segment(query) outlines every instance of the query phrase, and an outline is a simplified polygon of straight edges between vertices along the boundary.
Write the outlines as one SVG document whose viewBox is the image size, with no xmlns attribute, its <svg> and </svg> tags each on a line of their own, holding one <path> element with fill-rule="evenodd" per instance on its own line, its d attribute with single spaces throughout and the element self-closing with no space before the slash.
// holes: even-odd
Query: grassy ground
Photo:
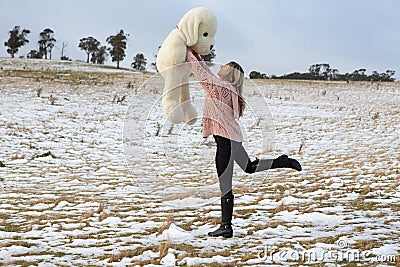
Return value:
<svg viewBox="0 0 400 267">
<path fill-rule="evenodd" d="M 303 163 L 304 171 L 300 173 L 282 169 L 248 176 L 235 167 L 235 182 L 234 239 L 209 239 L 206 233 L 219 223 L 218 190 L 213 162 L 192 153 L 193 161 L 182 167 L 185 171 L 177 171 L 171 162 L 156 166 L 143 165 L 140 155 L 129 158 L 127 167 L 124 155 L 124 137 L 120 134 L 130 110 L 140 120 L 140 116 L 162 93 L 162 79 L 153 77 L 144 87 L 138 88 L 153 74 L 97 70 L 83 71 L 75 66 L 17 63 L 13 65 L 7 61 L 0 72 L 0 125 L 1 143 L 0 160 L 4 165 L 0 170 L 0 262 L 7 266 L 27 266 L 45 264 L 60 266 L 134 265 L 158 264 L 173 256 L 176 264 L 199 266 L 261 266 L 269 265 L 320 266 L 399 266 L 399 214 L 400 184 L 398 122 L 400 91 L 398 84 L 338 83 L 287 81 L 246 81 L 246 99 L 266 99 L 274 120 L 274 154 L 288 153 Z M 278 251 L 307 251 L 351 249 L 370 253 L 367 261 L 309 261 L 291 258 L 263 260 L 266 247 Z M 181 186 L 183 191 L 156 199 L 142 189 L 146 178 L 164 190 Z M 193 195 L 214 201 L 193 207 L 183 205 Z M 189 190 L 187 184 L 200 188 L 205 184 L 212 186 L 200 194 Z M 246 145 L 252 156 L 258 141 L 250 137 Z M 170 135 L 180 136 L 186 131 L 174 126 Z M 166 145 L 162 153 L 179 156 L 180 151 L 169 151 Z M 148 160 L 159 160 L 160 154 L 146 156 Z M 149 146 L 159 137 L 149 135 Z M 173 206 L 165 204 L 177 200 L 181 205 Z M 200 97 L 200 90 L 192 92 L 194 97 Z M 212 143 L 203 150 L 213 151 Z M 151 152 L 159 147 L 148 147 Z"/>
</svg>

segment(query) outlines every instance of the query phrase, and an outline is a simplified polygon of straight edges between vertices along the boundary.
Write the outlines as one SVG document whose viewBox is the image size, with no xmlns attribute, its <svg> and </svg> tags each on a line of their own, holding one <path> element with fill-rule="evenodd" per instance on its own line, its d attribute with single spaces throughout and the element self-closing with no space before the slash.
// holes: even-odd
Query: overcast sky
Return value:
<svg viewBox="0 0 400 267">
<path fill-rule="evenodd" d="M 342 73 L 351 72 L 356 69 L 365 68 L 369 74 L 373 71 L 384 72 L 388 69 L 396 70 L 396 77 L 400 78 L 400 0 L 264 0 L 210 0 L 206 1 L 182 0 L 78 0 L 57 1 L 51 0 L 0 0 L 0 57 L 8 56 L 4 43 L 8 38 L 8 32 L 16 25 L 30 29 L 29 43 L 20 50 L 17 56 L 25 55 L 32 49 L 37 49 L 38 34 L 47 27 L 54 30 L 57 43 L 53 53 L 53 58 L 60 57 L 62 41 L 69 43 L 65 54 L 73 59 L 86 60 L 86 53 L 78 48 L 79 39 L 90 36 L 96 37 L 104 46 L 108 36 L 116 34 L 121 29 L 130 34 L 125 60 L 121 66 L 129 67 L 135 54 L 139 52 L 144 54 L 149 63 L 154 62 L 154 54 L 171 29 L 175 27 L 183 14 L 193 7 L 204 6 L 212 10 L 218 19 L 218 28 L 215 45 L 217 57 L 215 61 L 223 64 L 233 59 L 243 66 L 247 75 L 251 70 L 257 70 L 268 75 L 289 73 L 294 71 L 307 72 L 309 66 L 316 63 L 328 63 Z M 106 64 L 112 64 L 110 58 Z"/>
</svg>

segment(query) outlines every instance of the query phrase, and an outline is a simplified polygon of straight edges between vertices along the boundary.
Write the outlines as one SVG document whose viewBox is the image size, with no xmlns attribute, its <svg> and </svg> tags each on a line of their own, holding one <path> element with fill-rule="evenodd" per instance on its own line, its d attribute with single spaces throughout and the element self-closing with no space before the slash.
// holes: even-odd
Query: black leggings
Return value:
<svg viewBox="0 0 400 267">
<path fill-rule="evenodd" d="M 256 167 L 250 159 L 241 142 L 237 142 L 217 135 L 213 135 L 217 145 L 216 155 L 215 159 L 216 165 L 220 188 L 222 196 L 232 195 L 232 187 L 233 165 L 235 161 L 240 167 L 243 170 L 247 173 L 252 173 L 270 168 L 273 160 L 262 160 L 264 166 L 262 168 Z"/>
</svg>

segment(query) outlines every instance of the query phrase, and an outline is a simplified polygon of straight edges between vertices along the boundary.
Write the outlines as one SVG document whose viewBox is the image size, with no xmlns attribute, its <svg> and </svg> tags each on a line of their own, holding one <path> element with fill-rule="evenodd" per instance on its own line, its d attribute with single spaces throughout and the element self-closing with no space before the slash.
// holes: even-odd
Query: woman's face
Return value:
<svg viewBox="0 0 400 267">
<path fill-rule="evenodd" d="M 225 77 L 227 77 L 225 76 L 229 73 L 229 69 L 232 68 L 226 64 L 227 65 L 222 65 L 220 71 L 219 70 L 218 75 L 221 79 Z"/>
</svg>

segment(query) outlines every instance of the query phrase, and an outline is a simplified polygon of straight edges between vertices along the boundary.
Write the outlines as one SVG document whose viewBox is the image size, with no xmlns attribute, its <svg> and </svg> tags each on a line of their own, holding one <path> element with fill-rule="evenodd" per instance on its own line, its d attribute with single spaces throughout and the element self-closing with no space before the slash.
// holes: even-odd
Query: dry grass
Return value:
<svg viewBox="0 0 400 267">
<path fill-rule="evenodd" d="M 288 188 L 284 185 L 280 184 L 277 184 L 275 187 L 275 193 L 280 192 L 280 193 L 284 193 Z"/>
<path fill-rule="evenodd" d="M 315 184 L 313 185 L 312 185 L 306 188 L 306 192 L 308 193 L 317 191 L 318 190 L 322 190 L 326 188 L 320 184 Z"/>
<path fill-rule="evenodd" d="M 193 222 L 197 222 L 201 223 L 198 225 L 210 224 L 214 226 L 220 224 L 221 222 L 221 218 L 219 217 L 211 217 L 207 216 L 201 217 L 203 216 L 197 216 L 193 221 Z"/>
<path fill-rule="evenodd" d="M 103 259 L 109 258 L 109 263 L 118 262 L 122 260 L 124 258 L 130 258 L 143 254 L 143 252 L 147 250 L 151 250 L 154 252 L 155 252 L 157 248 L 156 246 L 152 246 L 150 247 L 139 247 L 133 250 L 122 250 L 115 254 L 109 255 L 104 255 L 104 256 L 100 258 Z M 150 260 L 149 264 L 151 262 Z"/>
<path fill-rule="evenodd" d="M 278 213 L 284 210 L 285 207 L 283 202 L 282 200 L 276 208 L 275 208 L 273 212 L 276 213 Z"/>
<path fill-rule="evenodd" d="M 194 257 L 198 255 L 198 248 L 195 247 L 189 244 L 172 244 L 171 247 L 176 250 L 181 252 L 179 254 L 177 257 L 177 260 L 178 262 L 184 258 L 185 257 Z"/>
<path fill-rule="evenodd" d="M 273 226 L 274 224 L 271 222 L 267 223 L 257 224 L 253 227 L 253 231 L 257 231 L 266 229 Z"/>
<path fill-rule="evenodd" d="M 281 201 L 284 197 L 284 194 L 276 194 L 275 197 L 275 201 L 277 202 Z"/>
<path fill-rule="evenodd" d="M 258 210 L 254 209 L 256 208 L 251 208 L 253 209 L 236 209 L 234 212 L 234 216 L 236 215 L 238 217 L 245 219 L 247 219 Z"/>
<path fill-rule="evenodd" d="M 199 257 L 206 258 L 210 258 L 216 255 L 223 256 L 223 257 L 227 257 L 231 256 L 232 251 L 229 249 L 227 249 L 227 250 L 215 252 L 211 251 L 207 251 L 200 254 Z"/>
<path fill-rule="evenodd" d="M 15 246 L 20 246 L 28 248 L 35 246 L 36 246 L 36 244 L 30 243 L 26 241 L 20 240 L 17 240 L 13 241 L 9 241 L 4 243 L 0 243 L 0 248 Z"/>
<path fill-rule="evenodd" d="M 312 198 L 317 201 L 325 200 L 329 200 L 331 196 L 330 193 L 327 192 L 320 196 L 316 196 Z"/>
<path fill-rule="evenodd" d="M 366 195 L 372 191 L 372 188 L 371 190 L 370 185 L 366 185 L 361 189 L 360 194 L 362 195 Z"/>
<path fill-rule="evenodd" d="M 4 227 L 4 232 L 21 232 L 22 229 L 21 229 L 20 225 L 16 224 L 18 223 L 9 222 L 5 222 L 2 226 Z"/>
<path fill-rule="evenodd" d="M 249 189 L 247 185 L 243 184 L 238 184 L 240 185 L 237 185 L 234 189 L 237 194 L 244 194 L 249 192 Z"/>
<path fill-rule="evenodd" d="M 59 198 L 58 197 L 51 208 L 50 206 L 50 209 L 54 209 L 60 202 L 65 201 L 72 203 L 74 199 L 72 197 L 68 197 L 64 194 L 62 194 Z"/>
<path fill-rule="evenodd" d="M 169 238 L 165 241 L 160 242 L 159 247 L 159 251 L 160 253 L 159 258 L 161 259 L 167 255 L 168 253 L 168 249 L 171 248 L 171 242 Z"/>
<path fill-rule="evenodd" d="M 190 266 L 195 267 L 205 267 L 203 266 L 212 267 L 222 267 L 220 266 L 227 267 L 234 267 L 239 266 L 235 263 L 237 262 L 225 262 L 221 263 L 217 262 L 214 262 L 210 263 L 206 264 L 208 265 L 200 264 L 195 264 Z"/>
<path fill-rule="evenodd" d="M 193 191 L 189 191 L 181 193 L 165 196 L 167 197 L 164 197 L 164 200 L 169 201 L 179 199 L 183 199 L 188 197 L 193 196 Z"/>
<path fill-rule="evenodd" d="M 187 231 L 190 231 L 191 229 L 192 224 L 193 226 L 193 221 L 187 221 L 186 223 L 180 224 L 179 223 L 179 227 Z"/>
<path fill-rule="evenodd" d="M 258 204 L 258 203 L 264 199 L 264 195 L 262 194 L 258 196 L 256 200 L 255 198 L 255 201 L 251 204 L 256 205 Z"/>
<path fill-rule="evenodd" d="M 257 231 L 266 229 L 270 227 L 269 224 L 256 224 L 255 226 L 249 229 L 247 234 L 250 235 L 251 235 L 255 232 L 257 232 Z"/>
<path fill-rule="evenodd" d="M 87 219 L 93 216 L 95 215 L 93 214 L 97 213 L 93 210 L 91 210 L 81 216 L 80 220 L 78 221 L 82 222 Z"/>
<path fill-rule="evenodd" d="M 245 262 L 252 259 L 258 259 L 259 257 L 260 256 L 252 253 L 245 253 L 245 255 L 241 256 L 241 261 L 244 262 Z"/>
<path fill-rule="evenodd" d="M 158 234 L 160 234 L 164 232 L 164 230 L 165 230 L 169 229 L 170 225 L 174 222 L 174 214 L 172 213 L 170 213 L 165 219 L 164 223 L 162 224 L 158 230 Z"/>
<path fill-rule="evenodd" d="M 99 222 L 100 222 L 107 218 L 109 215 L 107 212 L 102 212 L 99 217 Z"/>
<path fill-rule="evenodd" d="M 98 208 L 96 212 L 97 213 L 101 214 L 103 212 L 105 208 L 105 204 L 104 203 L 100 203 Z"/>
<path fill-rule="evenodd" d="M 382 244 L 378 241 L 371 239 L 367 239 L 369 240 L 357 240 L 354 246 L 354 247 L 363 251 L 366 251 L 371 249 L 380 247 L 381 245 Z"/>
</svg>

